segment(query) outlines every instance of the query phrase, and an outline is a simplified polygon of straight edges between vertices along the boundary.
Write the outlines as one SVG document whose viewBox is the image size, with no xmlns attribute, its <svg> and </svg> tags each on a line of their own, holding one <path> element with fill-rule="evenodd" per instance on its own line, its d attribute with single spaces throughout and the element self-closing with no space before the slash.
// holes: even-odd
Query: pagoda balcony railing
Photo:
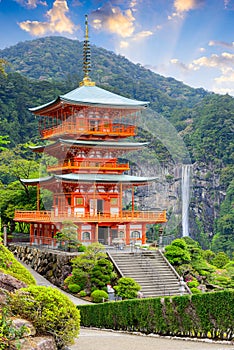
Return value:
<svg viewBox="0 0 234 350">
<path fill-rule="evenodd" d="M 109 135 L 107 136 L 129 137 L 135 135 L 135 126 L 128 126 L 120 124 L 115 124 L 111 125 L 111 124 L 107 127 L 103 125 L 100 125 L 96 127 L 83 127 L 76 123 L 71 123 L 65 122 L 60 125 L 55 126 L 47 128 L 48 129 L 41 130 L 41 135 L 44 140 L 51 137 L 56 137 L 60 136 L 64 134 L 75 135 L 85 135 L 104 136 Z"/>
<path fill-rule="evenodd" d="M 56 164 L 57 165 L 48 166 L 47 169 L 49 171 L 68 170 L 74 170 L 78 169 L 80 170 L 84 169 L 84 170 L 103 171 L 126 171 L 130 169 L 129 165 L 128 163 L 122 164 L 108 162 L 102 163 L 95 162 L 85 160 L 87 161 L 67 161 Z"/>
<path fill-rule="evenodd" d="M 152 223 L 156 222 L 158 223 L 162 223 L 166 222 L 166 211 L 123 211 L 118 214 L 105 213 L 101 213 L 93 214 L 87 213 L 83 215 L 79 213 L 74 213 L 60 212 L 56 216 L 54 211 L 20 211 L 15 211 L 14 221 L 31 222 L 42 222 L 46 223 L 53 222 L 62 222 L 68 220 L 75 222 L 95 222 L 93 223 L 102 222 L 132 222 L 147 222 Z"/>
</svg>

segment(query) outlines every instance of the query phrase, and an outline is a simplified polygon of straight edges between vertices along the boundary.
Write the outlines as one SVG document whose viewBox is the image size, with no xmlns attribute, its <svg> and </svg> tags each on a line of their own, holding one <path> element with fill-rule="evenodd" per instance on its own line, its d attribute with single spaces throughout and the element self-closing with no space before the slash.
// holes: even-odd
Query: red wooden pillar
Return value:
<svg viewBox="0 0 234 350">
<path fill-rule="evenodd" d="M 82 242 L 81 231 L 81 224 L 77 224 L 77 236 L 79 241 Z"/>
<path fill-rule="evenodd" d="M 30 246 L 33 242 L 34 244 L 34 224 L 30 224 Z"/>
<path fill-rule="evenodd" d="M 126 245 L 130 245 L 130 224 L 128 224 L 130 223 L 126 224 Z"/>
<path fill-rule="evenodd" d="M 98 242 L 98 223 L 96 223 L 95 226 L 95 242 Z"/>
<path fill-rule="evenodd" d="M 146 223 L 143 223 L 142 226 L 142 244 L 145 244 L 146 242 Z"/>
</svg>

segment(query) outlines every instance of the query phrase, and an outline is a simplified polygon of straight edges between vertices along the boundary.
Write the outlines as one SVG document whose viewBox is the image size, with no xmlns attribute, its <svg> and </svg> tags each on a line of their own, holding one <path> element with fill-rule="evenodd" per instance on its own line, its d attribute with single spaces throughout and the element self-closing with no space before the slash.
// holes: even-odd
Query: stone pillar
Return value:
<svg viewBox="0 0 234 350">
<path fill-rule="evenodd" d="M 3 242 L 4 246 L 7 246 L 7 225 L 3 225 Z"/>
</svg>

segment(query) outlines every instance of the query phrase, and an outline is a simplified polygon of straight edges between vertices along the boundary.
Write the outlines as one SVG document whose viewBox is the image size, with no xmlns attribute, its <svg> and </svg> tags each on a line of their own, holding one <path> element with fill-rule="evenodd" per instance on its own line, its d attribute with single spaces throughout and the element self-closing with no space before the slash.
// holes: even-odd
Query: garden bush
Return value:
<svg viewBox="0 0 234 350">
<path fill-rule="evenodd" d="M 94 290 L 91 294 L 92 301 L 95 303 L 100 303 L 106 300 L 108 300 L 108 296 L 107 292 L 106 292 L 102 290 Z"/>
<path fill-rule="evenodd" d="M 82 297 L 86 297 L 87 293 L 83 290 L 79 292 L 79 296 Z"/>
<path fill-rule="evenodd" d="M 188 281 L 187 284 L 189 288 L 194 288 L 195 286 L 195 288 L 199 286 L 199 282 L 196 280 L 192 280 L 194 281 Z"/>
<path fill-rule="evenodd" d="M 212 264 L 219 268 L 223 268 L 230 260 L 228 256 L 223 252 L 218 252 L 220 253 L 217 253 L 215 257 L 212 260 Z"/>
<path fill-rule="evenodd" d="M 69 291 L 73 293 L 79 293 L 81 289 L 81 287 L 77 284 L 69 284 L 68 287 Z"/>
<path fill-rule="evenodd" d="M 191 287 L 190 290 L 192 293 L 193 294 L 198 294 L 203 292 L 199 289 L 195 287 Z"/>
<path fill-rule="evenodd" d="M 75 337 L 78 335 L 80 326 L 80 316 L 79 311 L 69 298 L 56 289 L 51 287 L 39 286 L 29 286 L 31 287 L 21 289 L 12 294 L 9 303 L 11 310 L 14 315 L 18 315 L 32 322 L 39 334 L 49 334 L 53 336 L 59 349 L 63 349 L 67 345 L 72 344 Z"/>
<path fill-rule="evenodd" d="M 116 291 L 116 294 L 124 299 L 132 299 L 137 297 L 138 290 L 139 292 L 141 288 L 141 286 L 132 278 L 127 277 L 123 277 L 119 279 L 116 286 L 114 286 L 114 290 Z"/>
<path fill-rule="evenodd" d="M 17 260 L 14 256 L 13 253 L 8 250 L 5 246 L 0 243 L 0 271 L 1 271 L 14 277 L 21 281 L 25 282 L 28 286 L 31 285 L 35 285 L 36 283 L 35 279 L 29 271 L 21 264 Z"/>
<path fill-rule="evenodd" d="M 175 239 L 171 244 L 165 247 L 165 256 L 172 265 L 176 265 L 177 266 L 183 264 L 185 264 L 191 261 L 191 257 L 189 253 L 187 244 L 186 243 L 183 239 Z"/>
<path fill-rule="evenodd" d="M 0 350 L 11 349 L 13 350 L 11 343 L 12 340 L 16 341 L 16 345 L 20 342 L 16 340 L 18 340 L 23 337 L 24 334 L 27 333 L 27 329 L 24 325 L 20 327 L 15 327 L 11 318 L 10 319 L 10 314 L 7 306 L 4 306 L 0 308 Z M 20 349 L 19 346 L 18 349 Z"/>
</svg>

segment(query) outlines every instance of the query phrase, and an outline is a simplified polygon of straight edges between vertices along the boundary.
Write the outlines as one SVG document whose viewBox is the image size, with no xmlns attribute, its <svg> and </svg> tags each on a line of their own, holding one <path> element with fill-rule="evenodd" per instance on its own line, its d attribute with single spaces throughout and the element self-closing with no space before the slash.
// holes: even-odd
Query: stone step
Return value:
<svg viewBox="0 0 234 350">
<path fill-rule="evenodd" d="M 120 270 L 125 277 L 130 277 L 134 279 L 141 287 L 142 294 L 146 297 L 152 297 L 166 295 L 179 295 L 179 278 L 167 263 L 161 255 L 160 252 L 157 251 L 152 253 L 150 252 L 140 252 L 136 254 L 130 253 L 112 253 L 110 254 L 113 260 L 113 261 Z"/>
</svg>

